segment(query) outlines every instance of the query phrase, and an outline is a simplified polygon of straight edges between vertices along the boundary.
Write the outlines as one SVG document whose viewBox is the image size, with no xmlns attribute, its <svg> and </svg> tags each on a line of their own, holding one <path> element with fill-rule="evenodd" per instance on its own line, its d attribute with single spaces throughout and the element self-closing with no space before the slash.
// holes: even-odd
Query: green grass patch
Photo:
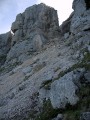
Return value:
<svg viewBox="0 0 90 120">
<path fill-rule="evenodd" d="M 45 89 L 49 90 L 50 88 L 51 82 L 52 84 L 52 79 L 50 80 L 45 81 L 41 84 L 40 89 L 44 87 Z"/>
<path fill-rule="evenodd" d="M 57 116 L 58 112 L 58 111 L 54 109 L 52 105 L 50 100 L 48 99 L 49 100 L 44 100 L 43 102 L 43 106 L 40 111 L 41 111 L 39 115 L 37 116 L 35 120 L 50 120 L 56 116 Z"/>
</svg>

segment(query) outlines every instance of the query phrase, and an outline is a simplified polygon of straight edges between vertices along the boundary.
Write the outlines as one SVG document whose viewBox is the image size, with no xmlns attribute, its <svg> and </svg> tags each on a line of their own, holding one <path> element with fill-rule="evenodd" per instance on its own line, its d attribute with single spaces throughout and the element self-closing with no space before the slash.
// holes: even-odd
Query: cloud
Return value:
<svg viewBox="0 0 90 120">
<path fill-rule="evenodd" d="M 41 3 L 41 2 L 46 4 L 47 5 L 48 5 L 55 8 L 56 9 L 58 13 L 59 21 L 60 24 L 67 19 L 73 10 L 72 9 L 72 4 L 73 0 L 38 0 L 37 3 Z M 58 3 L 58 1 L 59 1 L 59 2 Z"/>
</svg>

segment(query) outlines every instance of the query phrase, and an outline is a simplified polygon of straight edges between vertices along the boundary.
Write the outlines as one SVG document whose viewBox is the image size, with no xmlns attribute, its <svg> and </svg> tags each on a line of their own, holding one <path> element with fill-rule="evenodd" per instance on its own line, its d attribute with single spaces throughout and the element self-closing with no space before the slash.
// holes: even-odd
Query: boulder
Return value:
<svg viewBox="0 0 90 120">
<path fill-rule="evenodd" d="M 52 82 L 49 89 L 48 90 L 48 85 L 46 90 L 46 86 L 44 89 L 44 87 L 39 90 L 39 98 L 41 102 L 45 99 L 48 100 L 49 98 L 52 104 L 53 108 L 57 109 L 57 108 L 61 109 L 60 108 L 62 109 L 65 108 L 67 104 L 69 104 L 73 106 L 73 105 L 77 104 L 77 103 L 79 100 L 78 96 L 76 94 L 77 89 L 78 89 L 77 85 L 79 85 L 80 76 L 81 78 L 83 75 L 84 69 L 80 69 L 82 70 L 79 70 L 65 74 L 64 76 L 59 79 L 54 81 L 55 82 Z"/>
</svg>

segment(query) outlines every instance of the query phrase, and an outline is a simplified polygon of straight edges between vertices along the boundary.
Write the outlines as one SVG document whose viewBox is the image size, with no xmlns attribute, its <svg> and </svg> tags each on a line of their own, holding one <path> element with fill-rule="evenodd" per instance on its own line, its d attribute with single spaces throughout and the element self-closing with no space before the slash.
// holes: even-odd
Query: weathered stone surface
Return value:
<svg viewBox="0 0 90 120">
<path fill-rule="evenodd" d="M 80 120 L 90 120 L 90 112 L 85 112 L 81 114 L 81 116 Z"/>
<path fill-rule="evenodd" d="M 79 72 L 74 73 L 72 72 L 67 74 L 58 80 L 57 80 L 52 83 L 51 84 L 50 89 L 48 89 L 42 88 L 39 92 L 39 100 L 40 98 L 42 102 L 44 99 L 48 100 L 49 98 L 54 108 L 65 108 L 66 105 L 69 104 L 73 106 L 74 105 L 78 102 L 79 99 L 75 93 L 77 92 L 75 91 L 79 88 L 74 84 L 78 84 L 79 82 L 80 77 L 84 74 L 82 74 L 81 75 L 82 72 L 83 73 L 83 70 L 81 70 L 81 73 Z"/>
<path fill-rule="evenodd" d="M 84 74 L 85 79 L 90 83 L 90 71 L 88 71 L 88 72 Z"/>
<path fill-rule="evenodd" d="M 12 47 L 7 55 L 7 58 L 6 63 L 7 63 L 11 62 L 12 64 L 13 59 L 16 59 L 16 61 L 21 61 L 21 62 L 27 59 L 30 54 L 32 54 L 33 50 L 32 46 L 33 46 L 31 42 L 27 40 L 26 41 L 22 41 L 18 43 L 17 43 Z M 29 55 L 28 56 L 28 54 L 29 54 Z"/>
<path fill-rule="evenodd" d="M 64 38 L 67 39 L 69 36 L 69 32 L 64 34 Z"/>
<path fill-rule="evenodd" d="M 16 20 L 12 25 L 11 30 L 12 28 L 12 30 L 15 34 L 13 40 L 13 41 L 17 41 L 16 42 L 22 39 L 22 38 L 26 39 L 29 38 L 37 32 L 37 34 L 39 34 L 43 32 L 44 34 L 46 33 L 49 38 L 50 36 L 48 35 L 52 33 L 52 34 L 51 38 L 52 37 L 54 32 L 56 31 L 54 30 L 58 30 L 59 27 L 58 22 L 57 11 L 52 8 L 49 7 L 41 3 L 42 4 L 36 5 L 35 5 L 26 9 L 24 13 L 17 15 Z"/>
<path fill-rule="evenodd" d="M 74 15 L 72 19 L 70 29 L 71 33 L 74 33 L 75 34 L 81 31 L 88 31 L 90 28 L 90 5 L 88 9 L 87 8 L 87 4 L 90 4 L 90 3 L 87 3 L 90 1 L 86 0 L 74 0 L 73 4 L 74 14 Z"/>
<path fill-rule="evenodd" d="M 43 46 L 47 41 L 47 39 L 42 35 L 35 35 L 33 39 L 33 49 L 36 51 L 41 50 Z"/>
<path fill-rule="evenodd" d="M 12 59 L 17 59 L 22 62 L 23 61 L 28 58 L 28 56 L 31 54 L 32 56 L 32 52 L 39 51 L 41 50 L 44 45 L 48 42 L 49 42 L 50 38 L 54 38 L 58 34 L 59 26 L 58 20 L 57 11 L 50 7 L 46 6 L 47 5 L 40 3 L 42 4 L 36 5 L 35 5 L 26 9 L 24 13 L 17 15 L 15 22 L 12 25 L 11 30 L 13 31 L 14 35 L 12 39 L 12 47 L 10 51 L 7 56 L 7 60 L 6 63 L 7 63 Z M 28 54 L 29 52 L 29 55 Z"/>
<path fill-rule="evenodd" d="M 39 95 L 38 93 L 40 89 L 43 84 L 43 82 L 51 81 L 53 79 L 57 79 L 58 76 L 59 78 L 60 68 L 57 72 L 59 66 L 64 70 L 72 65 L 73 63 L 72 59 L 70 59 L 70 52 L 68 48 L 62 47 L 58 48 L 58 46 L 50 46 L 52 47 L 48 47 L 48 49 L 39 54 L 38 54 L 27 60 L 22 64 L 19 66 L 18 66 L 11 71 L 2 76 L 0 76 L 0 94 L 1 98 L 3 97 L 3 99 L 1 99 L 2 103 L 1 101 L 2 104 L 0 108 L 0 117 L 4 119 L 7 118 L 11 119 L 11 120 L 25 119 L 28 117 L 28 113 L 36 111 L 40 111 L 38 109 L 38 107 L 41 107 L 41 105 L 39 101 Z M 58 56 L 59 52 L 62 55 Z M 53 70 L 57 69 L 56 72 Z M 65 51 L 69 51 L 68 53 Z M 31 107 L 34 106 L 36 107 Z M 63 55 L 64 53 L 64 57 Z M 17 115 L 17 119 L 16 118 Z M 38 102 L 35 102 L 36 101 Z"/>
<path fill-rule="evenodd" d="M 33 69 L 29 66 L 23 69 L 22 70 L 23 73 L 26 74 L 31 72 L 32 70 Z"/>
<path fill-rule="evenodd" d="M 10 32 L 9 32 L 5 34 L 1 34 L 0 37 L 0 67 L 3 63 L 4 65 L 4 63 L 6 59 L 7 54 L 10 49 L 11 45 L 11 42 L 12 36 Z"/>
<path fill-rule="evenodd" d="M 75 12 L 71 13 L 70 17 L 65 21 L 61 24 L 60 29 L 59 27 L 61 35 L 65 35 L 63 34 L 71 32 L 70 31 L 71 21 L 73 17 L 74 13 Z"/>
</svg>

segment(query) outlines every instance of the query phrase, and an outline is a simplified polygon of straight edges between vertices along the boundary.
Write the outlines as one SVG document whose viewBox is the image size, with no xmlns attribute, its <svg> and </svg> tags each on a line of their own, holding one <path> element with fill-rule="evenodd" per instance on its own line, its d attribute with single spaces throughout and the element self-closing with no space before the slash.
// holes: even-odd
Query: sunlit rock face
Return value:
<svg viewBox="0 0 90 120">
<path fill-rule="evenodd" d="M 50 41 L 50 39 L 54 38 L 59 34 L 58 29 L 59 31 L 59 24 L 58 20 L 57 11 L 53 8 L 49 7 L 42 3 L 38 5 L 35 5 L 26 9 L 24 13 L 21 14 L 21 13 L 17 15 L 15 22 L 12 23 L 11 29 L 14 35 L 11 42 L 11 46 L 12 46 L 10 51 L 7 56 L 7 60 L 6 63 L 7 63 L 13 59 L 15 60 L 13 61 L 17 61 L 17 58 L 19 62 L 21 62 L 27 59 L 29 53 L 29 55 L 36 51 L 38 51 L 42 49 L 44 45 Z"/>
<path fill-rule="evenodd" d="M 71 26 L 71 32 L 75 34 L 81 31 L 84 31 L 90 29 L 90 1 L 88 0 L 74 0 L 73 4 L 74 14 L 74 15 L 72 19 Z"/>
<path fill-rule="evenodd" d="M 13 41 L 17 42 L 18 41 L 24 39 L 29 39 L 33 37 L 37 34 L 44 34 L 48 36 L 48 37 L 52 37 L 52 36 L 55 32 L 55 30 L 58 30 L 59 24 L 58 25 L 58 20 L 57 11 L 52 8 L 49 7 L 42 3 L 38 5 L 35 5 L 26 9 L 24 13 L 21 14 L 21 13 L 17 15 L 15 22 L 13 23 L 11 28 L 12 30 L 15 34 L 15 35 L 13 39 Z"/>
</svg>

